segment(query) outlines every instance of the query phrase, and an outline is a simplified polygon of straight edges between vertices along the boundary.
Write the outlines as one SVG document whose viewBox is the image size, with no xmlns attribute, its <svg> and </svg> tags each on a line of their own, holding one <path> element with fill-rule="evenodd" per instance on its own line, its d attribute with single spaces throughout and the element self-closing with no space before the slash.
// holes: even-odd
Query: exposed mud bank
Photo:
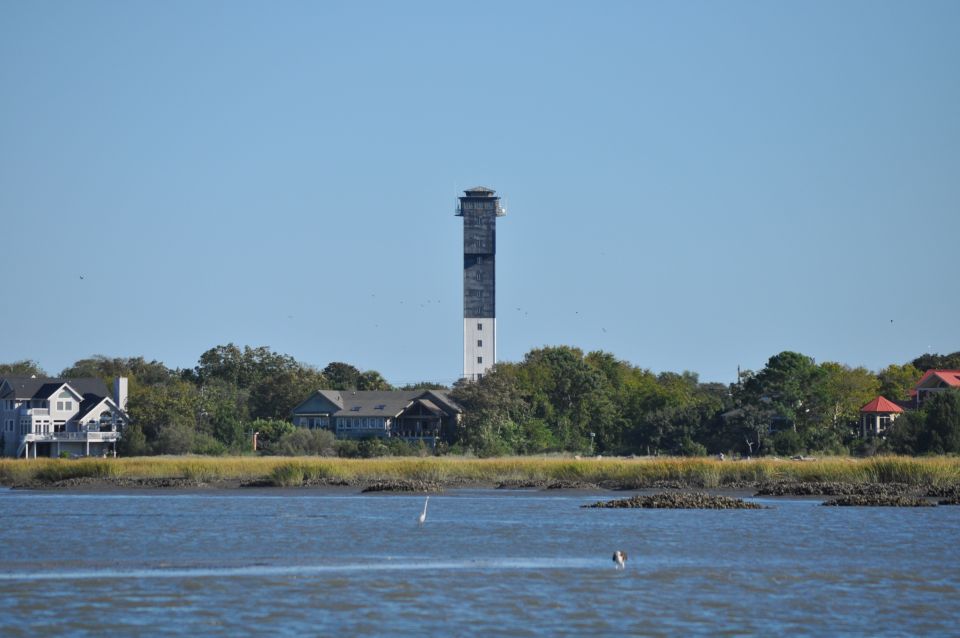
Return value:
<svg viewBox="0 0 960 638">
<path fill-rule="evenodd" d="M 656 509 L 768 509 L 761 505 L 730 497 L 710 495 L 702 492 L 667 492 L 651 495 L 638 495 L 625 499 L 620 499 L 612 501 L 602 501 L 589 505 L 584 505 L 585 508 L 633 508 Z"/>
</svg>

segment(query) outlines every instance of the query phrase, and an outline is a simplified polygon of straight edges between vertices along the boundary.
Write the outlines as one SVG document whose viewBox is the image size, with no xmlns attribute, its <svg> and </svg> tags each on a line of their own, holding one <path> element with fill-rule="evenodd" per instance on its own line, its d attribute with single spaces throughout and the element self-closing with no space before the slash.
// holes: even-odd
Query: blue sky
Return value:
<svg viewBox="0 0 960 638">
<path fill-rule="evenodd" d="M 382 372 L 391 383 L 455 379 L 462 369 L 461 220 L 453 215 L 457 191 L 484 184 L 504 195 L 509 215 L 498 222 L 498 359 L 517 361 L 533 347 L 564 344 L 605 351 L 652 371 L 696 370 L 704 381 L 733 381 L 738 365 L 756 370 L 782 349 L 875 369 L 929 352 L 960 351 L 960 301 L 954 271 L 960 225 L 960 2 L 484 2 L 7 2 L 0 3 L 0 260 L 6 283 L 0 310 L 0 361 L 34 358 L 50 373 L 92 354 L 144 357 L 190 368 L 204 350 L 219 344 L 264 345 L 320 367 L 337 360 Z"/>
</svg>

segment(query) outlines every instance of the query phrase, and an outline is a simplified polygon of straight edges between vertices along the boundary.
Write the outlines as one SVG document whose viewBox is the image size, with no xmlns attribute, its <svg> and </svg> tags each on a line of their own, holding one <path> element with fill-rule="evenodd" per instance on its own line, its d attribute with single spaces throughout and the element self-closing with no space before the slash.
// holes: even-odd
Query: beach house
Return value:
<svg viewBox="0 0 960 638">
<path fill-rule="evenodd" d="M 933 394 L 944 392 L 951 389 L 960 390 L 960 370 L 932 369 L 926 371 L 911 391 L 910 395 L 913 406 L 918 408 Z"/>
<path fill-rule="evenodd" d="M 126 408 L 128 380 L 124 377 L 115 378 L 113 396 L 108 391 L 105 383 L 100 378 L 82 378 L 70 379 L 27 377 L 7 377 L 0 380 L 0 433 L 2 440 L 0 447 L 4 456 L 35 458 L 39 457 L 116 455 L 116 443 L 127 421 Z"/>
<path fill-rule="evenodd" d="M 464 411 L 442 390 L 383 391 L 318 390 L 292 410 L 293 424 L 303 427 L 329 429 L 339 438 L 399 438 L 410 441 L 424 441 L 432 446 L 438 441 L 452 441 Z"/>
</svg>

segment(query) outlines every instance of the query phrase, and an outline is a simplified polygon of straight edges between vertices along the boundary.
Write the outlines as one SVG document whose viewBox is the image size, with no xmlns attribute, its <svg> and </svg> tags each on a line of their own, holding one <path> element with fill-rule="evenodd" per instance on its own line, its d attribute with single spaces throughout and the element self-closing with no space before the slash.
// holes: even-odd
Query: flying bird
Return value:
<svg viewBox="0 0 960 638">
<path fill-rule="evenodd" d="M 425 501 L 424 506 L 422 513 L 418 516 L 418 523 L 421 527 L 425 522 L 427 514 L 427 509 L 429 498 L 429 496 L 427 496 Z"/>
<path fill-rule="evenodd" d="M 613 553 L 612 559 L 615 564 L 615 569 L 625 569 L 625 564 L 627 560 L 627 553 L 620 550 L 618 550 Z"/>
</svg>

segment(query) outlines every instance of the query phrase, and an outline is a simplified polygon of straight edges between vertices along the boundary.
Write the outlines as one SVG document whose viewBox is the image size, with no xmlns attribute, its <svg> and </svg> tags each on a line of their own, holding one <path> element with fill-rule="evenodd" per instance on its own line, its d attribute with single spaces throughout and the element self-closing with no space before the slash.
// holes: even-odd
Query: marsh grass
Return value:
<svg viewBox="0 0 960 638">
<path fill-rule="evenodd" d="M 73 478 L 184 478 L 200 482 L 243 480 L 263 481 L 280 486 L 294 486 L 325 479 L 340 480 L 352 483 L 391 480 L 415 480 L 454 484 L 493 484 L 512 481 L 544 482 L 554 480 L 633 485 L 649 484 L 658 481 L 679 481 L 695 487 L 713 488 L 736 484 L 778 481 L 831 481 L 855 483 L 903 483 L 915 485 L 948 485 L 960 483 L 960 457 L 876 457 L 867 459 L 829 458 L 813 461 L 766 459 L 723 461 L 706 458 L 625 458 L 579 459 L 568 457 L 507 457 L 484 459 L 456 457 L 386 457 L 371 459 L 347 459 L 323 457 L 227 457 L 171 456 L 110 459 L 62 459 L 0 460 L 0 484 L 8 485 L 39 481 L 48 483 Z"/>
</svg>

